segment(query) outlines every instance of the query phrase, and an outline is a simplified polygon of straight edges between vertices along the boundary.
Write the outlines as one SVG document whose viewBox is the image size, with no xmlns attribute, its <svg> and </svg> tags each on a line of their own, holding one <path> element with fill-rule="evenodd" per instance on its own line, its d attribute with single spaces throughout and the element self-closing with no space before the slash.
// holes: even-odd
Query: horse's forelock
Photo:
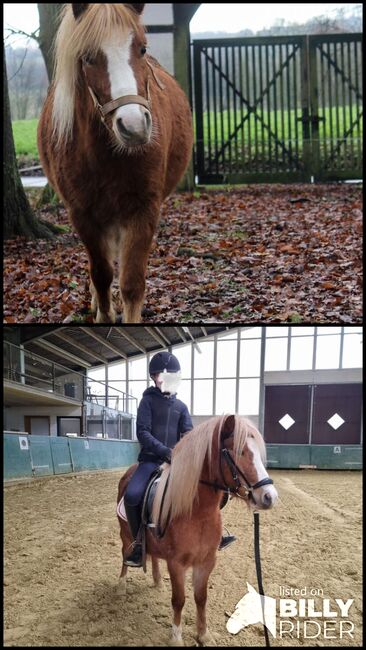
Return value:
<svg viewBox="0 0 366 650">
<path fill-rule="evenodd" d="M 67 138 L 71 136 L 73 124 L 75 93 L 78 71 L 78 61 L 83 54 L 95 55 L 105 42 L 109 42 L 118 33 L 126 36 L 132 31 L 143 29 L 139 21 L 139 15 L 123 4 L 112 3 L 88 4 L 87 10 L 76 21 L 70 4 L 66 4 L 61 13 L 61 21 L 55 43 L 55 64 L 54 77 L 55 91 L 53 113 L 54 132 L 59 142 L 63 137 Z"/>
<path fill-rule="evenodd" d="M 259 450 L 262 461 L 265 465 L 266 459 L 266 452 L 263 438 L 261 434 L 250 420 L 246 418 L 235 415 L 236 421 L 234 432 L 234 437 L 233 448 L 236 459 L 238 460 L 244 448 L 249 434 L 253 436 Z"/>
</svg>

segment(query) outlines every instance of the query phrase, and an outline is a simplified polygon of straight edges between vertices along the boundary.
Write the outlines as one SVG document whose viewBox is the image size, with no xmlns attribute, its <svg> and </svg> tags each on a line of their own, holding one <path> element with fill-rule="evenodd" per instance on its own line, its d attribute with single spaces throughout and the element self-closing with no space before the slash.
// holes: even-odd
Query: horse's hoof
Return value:
<svg viewBox="0 0 366 650">
<path fill-rule="evenodd" d="M 183 646 L 185 645 L 183 639 L 179 639 L 171 637 L 168 644 L 170 647 L 179 646 Z"/>
<path fill-rule="evenodd" d="M 111 307 L 110 312 L 106 313 L 101 312 L 99 308 L 97 309 L 97 313 L 94 319 L 94 323 L 110 323 L 114 324 L 116 320 L 116 316 L 115 311 L 113 307 Z"/>
<path fill-rule="evenodd" d="M 162 579 L 158 581 L 153 583 L 153 588 L 158 590 L 161 591 L 165 591 L 166 589 L 165 585 Z"/>
<path fill-rule="evenodd" d="M 169 642 L 169 646 L 183 646 L 185 645 L 182 638 L 182 629 L 181 625 L 177 626 L 173 623 L 171 635 Z"/>
<path fill-rule="evenodd" d="M 199 646 L 216 646 L 216 643 L 214 638 L 210 633 L 206 632 L 205 634 L 197 637 L 197 641 Z"/>
</svg>

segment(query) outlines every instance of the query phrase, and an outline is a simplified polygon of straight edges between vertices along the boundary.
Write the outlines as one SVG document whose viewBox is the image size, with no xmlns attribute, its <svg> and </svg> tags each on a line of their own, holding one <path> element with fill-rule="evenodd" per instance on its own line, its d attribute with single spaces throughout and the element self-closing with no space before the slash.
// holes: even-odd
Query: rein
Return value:
<svg viewBox="0 0 366 650">
<path fill-rule="evenodd" d="M 254 511 L 254 538 L 255 560 L 258 588 L 259 594 L 264 597 L 261 598 L 261 602 L 263 617 L 263 624 L 266 646 L 266 647 L 270 647 L 268 631 L 265 621 L 264 589 L 263 588 L 260 555 L 259 532 L 259 513 Z"/>
<path fill-rule="evenodd" d="M 151 114 L 149 79 L 148 77 L 146 87 L 146 98 L 139 95 L 125 95 L 110 101 L 102 105 L 99 101 L 93 89 L 88 85 L 87 86 L 95 107 L 98 112 L 102 122 L 109 129 L 108 125 L 106 123 L 105 119 L 108 114 L 114 111 L 119 107 L 131 104 L 138 104 L 144 106 Z M 158 78 L 152 65 L 147 59 L 146 62 L 149 67 L 153 77 L 160 89 L 164 90 L 165 86 Z"/>
</svg>

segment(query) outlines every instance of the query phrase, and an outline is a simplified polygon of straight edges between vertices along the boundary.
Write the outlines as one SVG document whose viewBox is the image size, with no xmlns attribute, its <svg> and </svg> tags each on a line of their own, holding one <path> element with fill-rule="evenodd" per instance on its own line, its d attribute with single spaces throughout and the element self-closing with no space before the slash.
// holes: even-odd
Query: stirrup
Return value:
<svg viewBox="0 0 366 650">
<path fill-rule="evenodd" d="M 218 550 L 222 550 L 228 546 L 235 541 L 236 541 L 237 538 L 233 535 L 225 535 L 227 536 L 222 536 L 218 549 Z"/>
<path fill-rule="evenodd" d="M 135 543 L 135 545 L 132 551 L 128 557 L 122 562 L 125 566 L 138 567 L 142 567 L 143 565 L 142 550 L 142 544 L 140 543 Z"/>
</svg>

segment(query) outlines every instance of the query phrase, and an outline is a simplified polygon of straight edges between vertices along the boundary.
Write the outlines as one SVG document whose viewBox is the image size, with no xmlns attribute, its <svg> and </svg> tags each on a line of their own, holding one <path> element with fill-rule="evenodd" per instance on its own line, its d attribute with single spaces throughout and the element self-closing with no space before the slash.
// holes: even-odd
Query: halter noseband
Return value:
<svg viewBox="0 0 366 650">
<path fill-rule="evenodd" d="M 240 496 L 238 491 L 243 488 L 245 489 L 245 493 L 244 498 L 250 497 L 254 502 L 253 491 L 256 489 L 265 485 L 273 484 L 273 480 L 271 478 L 267 477 L 259 481 L 253 485 L 251 485 L 233 459 L 228 449 L 222 448 L 220 455 L 220 470 L 224 485 L 214 482 L 202 480 L 200 482 L 211 486 L 215 488 L 215 490 L 220 490 Z M 225 460 L 230 470 L 233 479 L 235 483 L 235 487 L 229 486 L 225 481 L 222 469 L 222 460 Z M 244 479 L 244 483 L 241 482 L 238 474 Z"/>
<path fill-rule="evenodd" d="M 102 105 L 98 100 L 97 96 L 89 85 L 87 86 L 95 107 L 97 110 L 103 123 L 107 126 L 105 119 L 108 114 L 114 111 L 119 107 L 131 104 L 138 104 L 144 106 L 151 114 L 149 79 L 147 79 L 146 90 L 146 98 L 139 95 L 125 95 L 110 101 Z M 164 84 L 160 81 L 155 72 L 151 63 L 147 59 L 146 62 L 150 69 L 153 77 L 159 87 L 163 90 L 165 89 Z"/>
</svg>

